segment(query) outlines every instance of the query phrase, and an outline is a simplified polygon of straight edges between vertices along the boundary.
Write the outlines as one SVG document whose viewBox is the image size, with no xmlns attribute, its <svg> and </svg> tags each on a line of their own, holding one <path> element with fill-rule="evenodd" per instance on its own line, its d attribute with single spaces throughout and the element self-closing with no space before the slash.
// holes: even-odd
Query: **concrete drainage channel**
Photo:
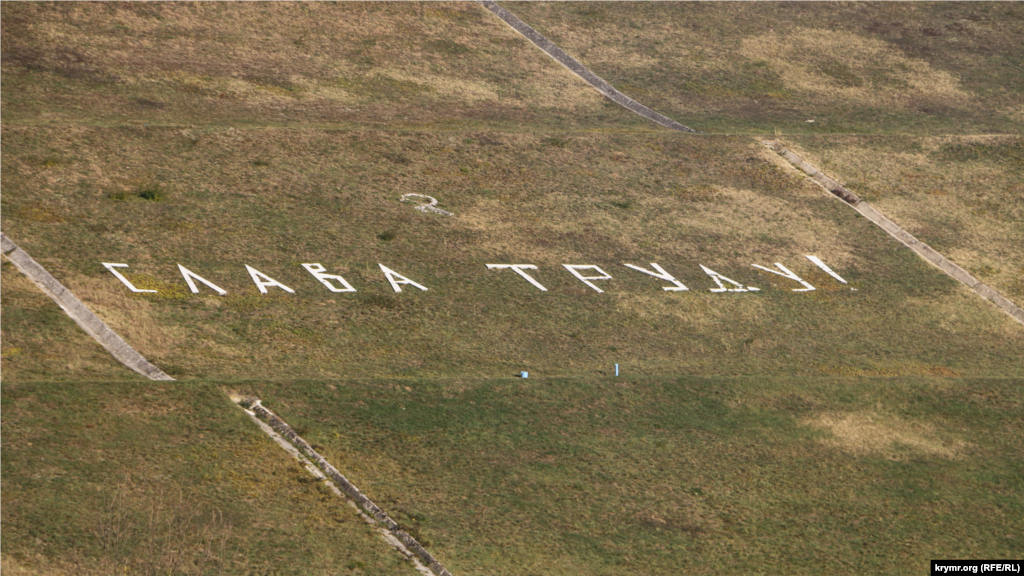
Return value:
<svg viewBox="0 0 1024 576">
<path fill-rule="evenodd" d="M 232 400 L 244 410 L 262 430 L 303 465 L 307 470 L 355 508 L 366 522 L 376 527 L 387 542 L 413 563 L 415 569 L 426 576 L 451 576 L 450 572 L 395 522 L 279 418 L 260 404 L 257 398 L 232 396 Z M 91 336 L 127 367 L 154 380 L 174 380 L 131 347 L 40 265 L 1 232 L 2 253 Z M 777 152 L 827 190 L 925 259 L 996 305 L 1020 323 L 1024 325 L 1024 311 L 925 244 L 919 241 L 840 184 L 827 176 L 776 141 L 763 141 L 764 145 Z M 475 0 L 480 4 L 605 96 L 628 110 L 664 127 L 681 132 L 699 133 L 693 129 L 656 112 L 621 93 L 516 16 L 490 0 Z"/>
<path fill-rule="evenodd" d="M 994 290 L 901 228 L 839 183 L 827 176 L 776 141 L 762 141 L 764 145 L 784 156 L 793 165 L 804 172 L 829 192 L 844 201 L 865 217 L 925 259 L 997 306 L 1020 323 L 1024 325 L 1024 311 Z M 481 5 L 529 40 L 548 55 L 574 73 L 605 96 L 625 108 L 664 127 L 682 132 L 699 133 L 693 129 L 656 112 L 624 95 L 523 21 L 491 0 L 475 0 Z"/>
<path fill-rule="evenodd" d="M 669 129 L 697 134 L 698 131 L 658 113 L 623 94 L 545 37 L 513 14 L 490 0 L 475 0 L 481 5 L 522 35 L 547 54 L 611 100 L 630 111 Z"/>
<path fill-rule="evenodd" d="M 331 490 L 348 501 L 368 523 L 377 527 L 386 541 L 414 564 L 416 570 L 427 576 L 451 576 L 450 572 L 382 510 L 364 495 L 285 423 L 260 404 L 258 399 L 234 396 L 232 400 L 244 410 L 266 434 L 302 463 L 309 472 L 327 484 Z M 83 329 L 125 366 L 153 380 L 174 380 L 148 361 L 101 320 L 55 278 L 4 234 L 0 232 L 0 243 L 3 255 L 31 280 Z"/>
<path fill-rule="evenodd" d="M 950 261 L 926 244 L 918 240 L 857 196 L 785 147 L 779 141 L 763 141 L 764 145 L 781 155 L 794 166 L 805 173 L 829 192 L 846 202 L 855 210 L 926 260 L 939 268 L 948 275 L 961 282 L 982 297 L 992 302 L 1018 322 L 1024 325 L 1024 311 L 990 287 L 986 285 L 962 268 Z"/>
<path fill-rule="evenodd" d="M 368 523 L 377 527 L 386 541 L 412 562 L 417 570 L 427 576 L 451 576 L 450 572 L 442 565 L 411 536 L 318 453 L 287 424 L 262 405 L 259 399 L 244 396 L 232 395 L 231 399 L 245 411 L 257 424 L 266 433 L 278 444 L 297 459 L 312 474 L 326 483 L 331 490 L 348 501 Z"/>
<path fill-rule="evenodd" d="M 41 290 L 58 304 L 60 308 L 119 361 L 128 368 L 153 380 L 175 380 L 152 364 L 110 328 L 44 268 L 20 248 L 4 234 L 0 232 L 0 243 L 4 255 L 20 271 L 37 285 Z"/>
</svg>

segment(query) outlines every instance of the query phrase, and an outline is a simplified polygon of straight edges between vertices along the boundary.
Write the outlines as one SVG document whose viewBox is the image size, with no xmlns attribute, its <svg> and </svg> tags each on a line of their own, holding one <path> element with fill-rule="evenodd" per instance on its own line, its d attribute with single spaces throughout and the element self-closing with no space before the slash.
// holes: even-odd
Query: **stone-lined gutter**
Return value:
<svg viewBox="0 0 1024 576">
<path fill-rule="evenodd" d="M 654 111 L 623 94 L 588 69 L 552 42 L 517 17 L 491 0 L 475 0 L 525 37 L 555 60 L 577 75 L 608 98 L 632 112 L 670 129 L 684 132 L 697 133 L 697 131 Z"/>
<path fill-rule="evenodd" d="M 451 576 L 450 572 L 392 519 L 319 454 L 286 423 L 262 406 L 259 399 L 235 396 L 234 400 L 251 415 L 263 421 L 290 443 L 305 457 L 312 461 L 317 468 L 360 508 L 385 528 L 389 534 L 401 544 L 400 550 L 409 551 L 425 563 L 435 576 Z"/>
<path fill-rule="evenodd" d="M 175 380 L 146 360 L 141 354 L 128 344 L 37 262 L 21 249 L 4 234 L 0 232 L 0 245 L 3 255 L 52 299 L 83 329 L 113 355 L 116 359 L 129 368 L 153 380 Z"/>
<path fill-rule="evenodd" d="M 832 194 L 843 200 L 859 213 L 915 252 L 927 261 L 935 265 L 947 274 L 970 288 L 979 295 L 993 303 L 1020 323 L 1024 325 L 1024 311 L 990 287 L 986 285 L 962 268 L 952 262 L 926 244 L 920 241 L 837 182 L 824 174 L 777 141 L 764 141 L 763 144 L 781 155 L 794 166 L 799 169 Z"/>
</svg>

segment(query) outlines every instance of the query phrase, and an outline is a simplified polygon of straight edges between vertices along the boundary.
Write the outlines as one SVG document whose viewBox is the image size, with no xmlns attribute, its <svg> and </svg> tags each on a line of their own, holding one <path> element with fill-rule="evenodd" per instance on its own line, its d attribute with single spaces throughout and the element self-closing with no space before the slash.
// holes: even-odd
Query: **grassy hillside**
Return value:
<svg viewBox="0 0 1024 576">
<path fill-rule="evenodd" d="M 100 346 L 29 280 L 5 260 L 0 267 L 0 282 L 3 288 L 0 295 L 3 315 L 2 343 L 3 381 L 5 385 L 18 379 L 39 380 L 77 380 L 90 377 L 121 379 L 137 379 L 138 375 L 128 370 Z"/>
<path fill-rule="evenodd" d="M 3 571 L 15 574 L 167 574 L 177 565 L 181 574 L 415 574 L 403 557 L 389 549 L 350 506 L 313 480 L 311 476 L 272 442 L 215 387 L 176 382 L 160 386 L 81 380 L 71 383 L 11 384 L 5 380 L 2 391 L 4 445 L 3 456 Z"/>
<path fill-rule="evenodd" d="M 461 129 L 481 124 L 502 128 L 651 130 L 650 125 L 610 104 L 477 5 L 466 3 L 427 3 L 411 6 L 376 3 L 280 5 L 76 4 L 10 4 L 3 6 L 4 119 L 30 123 L 369 126 L 399 128 Z M 962 134 L 1020 132 L 1024 55 L 1017 41 L 1024 25 L 1024 10 L 1012 3 L 812 3 L 739 6 L 725 4 L 511 3 L 508 7 L 614 85 L 655 109 L 711 132 Z"/>
<path fill-rule="evenodd" d="M 1019 375 L 1024 333 L 1009 318 L 921 260 L 824 192 L 794 174 L 776 155 L 747 138 L 623 135 L 445 134 L 291 130 L 6 127 L 4 137 L 5 231 L 52 270 L 143 354 L 175 376 L 238 379 L 255 377 L 428 376 L 502 377 L 525 370 L 547 375 L 597 374 L 620 362 L 633 374 L 925 374 L 979 376 Z M 315 261 L 350 280 L 359 292 L 332 294 L 300 266 Z M 561 264 L 595 264 L 613 276 L 600 295 L 561 268 Z M 689 292 L 664 293 L 661 281 L 623 267 L 657 262 L 691 288 Z M 436 195 L 453 217 L 421 213 L 398 198 L 413 191 Z M 510 271 L 487 270 L 486 263 L 530 263 L 549 292 L 540 292 Z M 207 289 L 192 296 L 177 269 L 178 262 L 230 292 L 224 298 Z M 821 289 L 810 293 L 791 292 L 800 284 L 750 267 L 780 262 Z M 756 293 L 719 293 L 700 265 L 762 290 Z M 259 294 L 244 266 L 248 264 L 297 291 Z M 128 263 L 128 277 L 157 294 L 133 294 L 102 267 L 101 262 Z M 381 263 L 428 287 L 395 294 L 377 265 Z M 18 366 L 40 361 L 45 348 L 11 343 L 26 351 L 9 362 L 6 378 L 21 379 Z M 855 293 L 815 268 L 803 255 L 817 254 L 853 283 Z"/>
<path fill-rule="evenodd" d="M 759 573 L 767 564 L 780 574 L 831 574 L 853 569 L 874 574 L 916 574 L 925 569 L 927 559 L 941 557 L 1001 557 L 1018 553 L 1024 514 L 1021 460 L 1004 457 L 1022 450 L 1020 381 L 905 378 L 876 379 L 728 378 L 685 377 L 668 379 L 602 378 L 484 381 L 359 382 L 252 384 L 250 389 L 271 400 L 271 408 L 302 429 L 359 485 L 374 493 L 423 535 L 455 574 L 600 574 Z"/>
<path fill-rule="evenodd" d="M 3 6 L 3 75 L 4 123 L 104 125 L 327 126 L 459 130 L 483 124 L 502 129 L 615 129 L 652 130 L 646 122 L 612 105 L 475 3 L 431 3 L 412 6 L 383 3 L 239 4 L 113 3 L 109 4 L 9 3 Z"/>
<path fill-rule="evenodd" d="M 838 573 L 851 568 L 876 574 L 917 574 L 935 557 L 1012 557 L 1019 549 L 1024 505 L 1020 454 L 1022 398 L 1019 381 L 937 378 L 676 378 L 489 379 L 253 382 L 236 384 L 235 390 L 256 393 L 457 574 L 653 574 L 755 572 L 767 563 L 787 574 Z M 411 574 L 339 499 L 321 489 L 230 404 L 219 384 L 181 383 L 134 385 L 78 382 L 73 384 L 4 384 L 4 567 L 49 567 L 53 573 L 109 573 L 126 562 L 142 568 L 147 557 L 131 547 L 161 544 L 134 532 L 118 546 L 101 547 L 117 513 L 145 527 L 148 510 L 173 511 L 179 490 L 186 494 L 200 524 L 227 538 L 229 554 L 213 556 L 237 574 Z M 200 543 L 195 535 L 187 539 L 190 552 Z M 208 520 L 214 511 L 223 513 L 219 524 Z"/>
<path fill-rule="evenodd" d="M 412 569 L 342 502 L 322 489 L 227 400 L 227 392 L 256 393 L 457 574 L 652 574 L 756 572 L 769 563 L 783 573 L 919 573 L 932 557 L 1014 557 L 1023 526 L 1020 469 L 1024 330 L 999 310 L 899 245 L 749 136 L 670 134 L 610 104 L 476 4 L 86 4 L 4 3 L 0 226 L 174 382 L 150 383 L 116 363 L 6 261 L 2 266 L 3 570 L 14 574 L 153 573 L 184 557 L 190 574 L 394 574 Z M 776 135 L 920 237 L 1020 303 L 1020 53 L 1020 8 L 1011 4 L 602 4 L 509 4 L 510 8 L 632 97 L 707 132 Z M 599 293 L 573 277 L 562 264 L 590 264 L 610 273 Z M 317 262 L 358 291 L 333 294 L 302 268 Z M 624 267 L 654 262 L 690 288 L 665 292 L 666 282 Z M 421 212 L 399 198 L 406 193 L 431 194 L 453 217 Z M 721 294 L 701 265 L 761 291 Z M 228 291 L 189 293 L 178 263 Z M 378 262 L 430 288 L 393 292 Z M 533 264 L 543 293 L 510 270 L 487 270 L 486 264 Z M 132 293 L 101 265 L 126 262 L 129 280 L 156 293 Z M 295 290 L 257 291 L 246 264 Z M 756 269 L 780 262 L 818 289 Z M 816 254 L 850 282 L 842 285 L 804 258 Z"/>
<path fill-rule="evenodd" d="M 813 133 L 934 134 L 1020 133 L 1024 125 L 1024 50 L 1015 39 L 1024 34 L 1024 7 L 1014 3 L 881 3 L 768 3 L 749 5 L 722 3 L 551 3 L 509 2 L 507 7 L 622 91 L 661 112 L 704 131 L 734 133 Z"/>
<path fill-rule="evenodd" d="M 1024 304 L 1024 160 L 1024 141 L 1019 136 L 925 137 L 830 137 L 792 137 L 796 148 L 819 168 L 846 183 L 849 187 L 919 238 L 964 267 L 1019 305 Z"/>
</svg>

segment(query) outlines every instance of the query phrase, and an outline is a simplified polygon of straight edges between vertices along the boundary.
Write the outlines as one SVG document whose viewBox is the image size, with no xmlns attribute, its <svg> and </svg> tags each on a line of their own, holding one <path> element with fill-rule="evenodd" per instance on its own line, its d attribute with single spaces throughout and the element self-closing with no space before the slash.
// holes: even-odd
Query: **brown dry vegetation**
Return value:
<svg viewBox="0 0 1024 576">
<path fill-rule="evenodd" d="M 657 110 L 703 131 L 737 133 L 840 133 L 844 132 L 942 134 L 970 134 L 980 132 L 1019 133 L 1022 128 L 1024 53 L 1017 39 L 1024 33 L 1024 9 L 1015 3 L 887 3 L 883 2 L 827 3 L 820 2 L 740 4 L 724 3 L 625 3 L 603 2 L 556 3 L 510 2 L 507 7 L 620 90 Z"/>
<path fill-rule="evenodd" d="M 793 148 L 810 162 L 866 200 L 920 240 L 930 245 L 1020 306 L 1024 301 L 1024 143 L 1019 136 L 833 137 L 793 137 Z"/>
<path fill-rule="evenodd" d="M 952 459 L 957 459 L 965 444 L 962 440 L 954 439 L 945 440 L 938 438 L 933 426 L 910 425 L 895 418 L 883 418 L 876 414 L 821 414 L 804 421 L 805 425 L 828 430 L 832 436 L 822 440 L 826 445 L 860 454 L 880 455 L 895 459 L 908 456 L 896 452 L 896 448 L 910 449 L 910 455 L 924 455 Z"/>
<path fill-rule="evenodd" d="M 5 261 L 3 268 L 3 571 L 70 573 L 155 565 L 161 559 L 100 549 L 97 528 L 128 469 L 155 479 L 122 507 L 140 516 L 160 505 L 159 488 L 193 487 L 196 510 L 223 512 L 238 550 L 226 572 L 245 574 L 395 573 L 409 568 L 337 498 L 319 486 L 226 401 L 223 387 L 259 395 L 458 574 L 754 573 L 770 561 L 787 573 L 916 573 L 928 557 L 1006 557 L 1018 548 L 1021 512 L 1021 386 L 1024 333 L 1009 317 L 921 260 L 749 137 L 669 134 L 610 104 L 475 3 L 3 3 L 2 228 L 177 383 L 145 384 L 113 360 Z M 631 96 L 706 132 L 774 132 L 907 228 L 1012 297 L 1021 293 L 1018 137 L 788 138 L 789 132 L 1014 132 L 1021 127 L 1020 6 L 1012 4 L 886 4 L 511 4 L 512 9 Z M 357 293 L 331 294 L 301 268 L 316 261 L 355 284 Z M 599 295 L 561 269 L 564 264 L 596 264 L 612 275 Z M 622 267 L 658 262 L 691 289 L 664 293 L 663 282 Z M 701 264 L 762 291 L 715 295 Z M 533 263 L 548 292 L 537 291 L 511 271 L 486 270 L 486 263 Z M 452 218 L 418 212 L 398 198 L 407 192 L 435 195 Z M 230 292 L 190 294 L 177 271 L 178 262 Z M 244 270 L 247 263 L 297 290 L 260 295 Z M 431 288 L 395 294 L 383 278 L 378 261 Z M 750 267 L 781 262 L 818 289 L 797 294 L 795 282 Z M 99 263 L 126 262 L 131 281 L 158 294 L 131 294 Z M 815 253 L 851 282 L 841 285 L 803 258 Z"/>
<path fill-rule="evenodd" d="M 178 3 L 4 3 L 3 8 L 4 123 L 209 125 L 362 126 L 451 130 L 485 122 L 494 127 L 536 128 L 651 129 L 646 123 L 615 106 L 606 106 L 602 97 L 475 3 L 426 3 L 414 6 L 383 3 L 234 4 Z"/>
<path fill-rule="evenodd" d="M 272 129 L 80 128 L 10 126 L 4 128 L 5 230 L 30 253 L 50 260 L 52 268 L 138 350 L 173 374 L 236 379 L 269 372 L 290 377 L 507 375 L 525 369 L 550 375 L 602 371 L 625 359 L 639 373 L 884 373 L 1014 374 L 1023 334 L 1007 316 L 941 275 L 786 165 L 773 153 L 747 138 L 577 134 L 568 140 L 536 134 L 485 132 L 454 134 Z M 298 265 L 318 261 L 356 285 L 357 293 L 331 294 Z M 561 264 L 597 264 L 613 276 L 600 295 L 571 277 Z M 692 289 L 666 294 L 657 280 L 624 268 L 623 263 L 646 266 L 657 261 Z M 715 294 L 699 264 L 764 291 L 747 295 Z M 821 289 L 807 294 L 792 293 L 793 282 L 750 267 L 781 262 Z M 510 271 L 486 270 L 485 263 L 530 263 L 541 267 L 535 275 L 551 292 L 540 293 Z M 207 289 L 191 296 L 177 271 L 178 262 L 229 291 L 223 299 Z M 433 194 L 454 217 L 425 214 L 398 200 L 404 192 Z M 378 261 L 431 288 L 394 294 L 377 267 Z M 259 295 L 244 269 L 246 263 L 297 290 Z M 99 263 L 124 262 L 133 281 L 159 294 L 131 294 Z M 844 288 L 803 258 L 816 253 L 852 282 L 858 293 Z M 23 206 L 51 205 L 58 222 L 25 218 Z M 18 358 L 11 358 L 4 377 L 21 379 Z M 34 159 L 48 151 L 63 160 L 43 167 Z M 943 335 L 923 343 L 913 335 L 937 330 Z M 976 344 L 976 354 L 956 353 L 967 339 Z M 151 188 L 162 190 L 159 201 L 138 196 Z"/>
</svg>

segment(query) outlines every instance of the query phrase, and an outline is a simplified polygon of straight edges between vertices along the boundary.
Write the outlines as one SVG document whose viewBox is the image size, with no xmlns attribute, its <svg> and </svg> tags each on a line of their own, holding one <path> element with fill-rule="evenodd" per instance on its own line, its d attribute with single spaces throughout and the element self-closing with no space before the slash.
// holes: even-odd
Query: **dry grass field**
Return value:
<svg viewBox="0 0 1024 576">
<path fill-rule="evenodd" d="M 788 140 L 811 162 L 846 185 L 920 239 L 926 242 L 1019 305 L 1024 302 L 1024 142 L 1019 135 L 988 135 L 981 136 L 883 137 L 864 136 L 794 137 Z"/>
<path fill-rule="evenodd" d="M 425 3 L 414 6 L 385 3 L 230 4 L 120 3 L 8 3 L 3 8 L 3 52 L 4 116 L 7 123 L 26 124 L 222 126 L 355 127 L 402 129 L 461 130 L 485 123 L 493 129 L 588 130 L 652 130 L 641 120 L 609 103 L 558 64 L 537 54 L 527 41 L 474 3 Z"/>
<path fill-rule="evenodd" d="M 1024 125 L 1024 58 L 1016 39 L 1024 33 L 1024 7 L 1017 3 L 885 2 L 835 3 L 818 2 L 741 4 L 729 3 L 555 3 L 509 2 L 507 7 L 616 87 L 661 112 L 706 132 L 808 134 L 824 133 L 927 134 L 1019 133 Z"/>
<path fill-rule="evenodd" d="M 13 574 L 413 574 L 412 566 L 259 431 L 226 397 L 229 392 L 257 394 L 457 575 L 723 574 L 729 572 L 922 574 L 929 557 L 1019 557 L 1023 525 L 1024 329 L 1011 318 L 897 243 L 758 142 L 777 137 L 932 246 L 1021 304 L 1021 47 L 1022 10 L 1015 4 L 502 3 L 627 94 L 705 133 L 690 136 L 663 130 L 611 104 L 475 3 L 2 3 L 1 225 L 5 232 L 175 382 L 148 382 L 119 365 L 6 261 L 0 267 L 2 290 L 2 569 Z M 318 262 L 358 291 L 333 294 L 302 268 Z M 562 264 L 595 264 L 611 276 L 592 291 Z M 624 267 L 659 264 L 690 289 L 666 293 L 666 282 Z M 399 198 L 408 193 L 433 195 L 453 217 L 421 212 Z M 720 294 L 702 265 L 760 291 Z M 228 291 L 189 293 L 178 263 Z M 430 288 L 393 292 L 378 262 Z M 533 264 L 543 293 L 509 270 L 487 270 L 487 264 Z M 296 290 L 257 291 L 246 264 Z M 127 263 L 126 277 L 149 293 L 131 293 L 103 264 Z M 755 269 L 779 262 L 817 289 Z M 804 258 L 816 254 L 850 283 L 842 285 Z"/>
<path fill-rule="evenodd" d="M 569 138 L 533 134 L 485 133 L 442 134 L 272 129 L 231 129 L 4 127 L 5 231 L 44 263 L 133 346 L 173 375 L 234 380 L 262 375 L 294 378 L 504 376 L 528 370 L 547 375 L 599 374 L 620 362 L 635 374 L 842 374 L 1019 376 L 1024 333 L 1001 312 L 935 270 L 783 163 L 776 155 L 749 138 L 579 134 Z M 6 380 L 41 379 L 68 363 L 63 353 L 51 357 L 32 330 L 11 330 L 3 345 L 21 349 L 6 365 Z M 332 294 L 299 265 L 317 261 L 354 284 L 356 293 Z M 600 295 L 562 269 L 562 264 L 595 264 L 613 276 Z M 647 266 L 652 261 L 664 266 L 692 290 L 668 294 L 657 280 L 626 268 L 623 263 Z M 422 213 L 398 199 L 413 191 L 435 195 L 456 217 Z M 757 293 L 719 294 L 700 265 L 763 290 Z M 487 270 L 486 263 L 530 263 L 549 292 L 540 292 L 509 271 Z M 752 268 L 781 262 L 821 289 L 810 293 L 791 292 L 800 284 Z M 207 288 L 192 296 L 177 269 L 179 263 L 229 291 L 223 298 Z M 377 265 L 381 262 L 431 289 L 394 293 Z M 259 294 L 244 267 L 250 265 L 297 291 Z M 103 262 L 128 263 L 128 278 L 156 294 L 133 294 L 102 266 Z M 853 283 L 855 293 L 814 267 L 803 255 L 817 254 Z M 50 165 L 37 159 L 47 154 L 59 159 Z"/>
</svg>

